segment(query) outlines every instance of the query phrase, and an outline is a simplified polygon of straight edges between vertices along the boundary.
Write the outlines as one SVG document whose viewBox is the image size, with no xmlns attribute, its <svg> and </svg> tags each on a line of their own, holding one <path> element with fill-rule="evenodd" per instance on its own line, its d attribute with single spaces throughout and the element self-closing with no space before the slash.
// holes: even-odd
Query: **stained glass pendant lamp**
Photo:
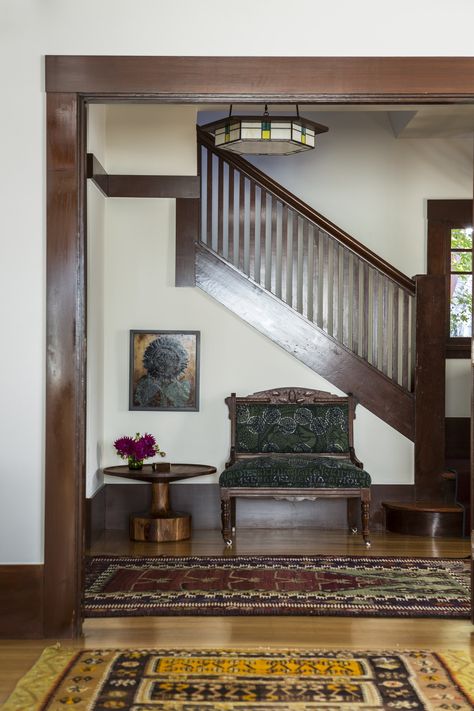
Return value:
<svg viewBox="0 0 474 711">
<path fill-rule="evenodd" d="M 299 117 L 299 111 L 296 105 L 296 116 L 269 116 L 267 104 L 262 116 L 233 116 L 231 104 L 228 117 L 201 126 L 201 128 L 214 136 L 216 148 L 232 151 L 239 154 L 260 155 L 289 155 L 315 148 L 315 135 L 328 131 L 327 127 L 305 118 Z"/>
</svg>

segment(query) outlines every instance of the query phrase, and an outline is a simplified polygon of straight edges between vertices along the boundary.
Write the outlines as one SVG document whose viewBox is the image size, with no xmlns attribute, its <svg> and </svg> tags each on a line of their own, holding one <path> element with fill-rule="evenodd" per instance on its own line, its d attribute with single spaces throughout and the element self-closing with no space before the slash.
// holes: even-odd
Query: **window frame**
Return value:
<svg viewBox="0 0 474 711">
<path fill-rule="evenodd" d="M 469 199 L 461 199 L 459 200 L 428 200 L 427 216 L 428 220 L 427 239 L 427 273 L 431 275 L 445 275 L 445 309 L 444 313 L 446 334 L 446 358 L 471 358 L 471 337 L 450 337 L 450 292 L 451 270 L 451 230 L 473 228 L 473 201 Z"/>
</svg>

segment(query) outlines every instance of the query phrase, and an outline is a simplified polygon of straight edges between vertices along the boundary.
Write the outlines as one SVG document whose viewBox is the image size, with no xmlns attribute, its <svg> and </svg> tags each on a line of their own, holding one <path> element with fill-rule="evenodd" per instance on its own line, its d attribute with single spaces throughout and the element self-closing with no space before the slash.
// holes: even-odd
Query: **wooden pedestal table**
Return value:
<svg viewBox="0 0 474 711">
<path fill-rule="evenodd" d="M 176 541 L 189 538 L 191 534 L 191 514 L 173 511 L 170 506 L 169 483 L 173 481 L 183 480 L 216 472 L 216 468 L 211 466 L 191 464 L 171 464 L 166 472 L 161 469 L 168 467 L 163 463 L 158 463 L 155 471 L 152 464 L 144 465 L 142 470 L 130 470 L 127 465 L 105 468 L 104 473 L 109 475 L 152 483 L 152 502 L 151 511 L 130 515 L 130 539 L 137 541 L 150 541 L 157 542 Z"/>
</svg>

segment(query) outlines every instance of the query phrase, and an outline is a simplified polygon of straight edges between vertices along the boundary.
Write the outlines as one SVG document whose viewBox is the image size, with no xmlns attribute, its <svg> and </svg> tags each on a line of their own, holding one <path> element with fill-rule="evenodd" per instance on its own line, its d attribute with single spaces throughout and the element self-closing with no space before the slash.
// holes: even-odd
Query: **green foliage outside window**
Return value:
<svg viewBox="0 0 474 711">
<path fill-rule="evenodd" d="M 472 326 L 472 229 L 452 229 L 451 234 L 451 272 L 456 272 L 451 274 L 450 309 L 450 337 L 471 337 Z M 470 251 L 457 251 L 466 249 Z"/>
</svg>

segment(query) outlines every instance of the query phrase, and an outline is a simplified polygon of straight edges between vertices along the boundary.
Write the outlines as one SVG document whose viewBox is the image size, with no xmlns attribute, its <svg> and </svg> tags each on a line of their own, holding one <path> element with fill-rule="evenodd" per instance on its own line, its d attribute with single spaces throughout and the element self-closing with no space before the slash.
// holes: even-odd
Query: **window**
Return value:
<svg viewBox="0 0 474 711">
<path fill-rule="evenodd" d="M 427 270 L 428 274 L 444 275 L 446 279 L 446 292 L 444 297 L 446 325 L 446 358 L 470 358 L 472 327 L 472 290 L 473 204 L 471 200 L 428 200 L 428 251 Z"/>
<path fill-rule="evenodd" d="M 450 230 L 450 309 L 449 332 L 450 338 L 461 337 L 471 337 L 472 331 L 472 228 L 459 229 L 455 228 Z"/>
</svg>

